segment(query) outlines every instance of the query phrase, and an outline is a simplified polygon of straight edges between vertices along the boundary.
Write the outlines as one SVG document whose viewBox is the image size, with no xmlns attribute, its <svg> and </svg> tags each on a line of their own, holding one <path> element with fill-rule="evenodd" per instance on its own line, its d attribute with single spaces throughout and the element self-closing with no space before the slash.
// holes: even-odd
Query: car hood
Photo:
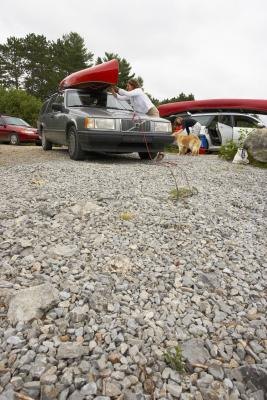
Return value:
<svg viewBox="0 0 267 400">
<path fill-rule="evenodd" d="M 77 116 L 86 117 L 88 116 L 98 118 L 119 118 L 124 119 L 122 118 L 134 119 L 136 120 L 140 118 L 140 119 L 145 120 L 157 120 L 166 121 L 166 120 L 159 117 L 152 117 L 145 114 L 139 114 L 135 113 L 132 111 L 118 109 L 109 108 L 105 109 L 105 108 L 83 107 L 79 107 L 79 109 L 74 108 L 70 108 L 72 114 L 76 115 Z"/>
<path fill-rule="evenodd" d="M 117 84 L 118 80 L 119 68 L 119 64 L 117 59 L 114 59 L 107 62 L 97 65 L 93 67 L 87 68 L 73 73 L 62 80 L 59 85 L 59 91 L 67 88 L 88 88 L 94 90 L 102 90 L 108 87 L 108 86 Z"/>
</svg>

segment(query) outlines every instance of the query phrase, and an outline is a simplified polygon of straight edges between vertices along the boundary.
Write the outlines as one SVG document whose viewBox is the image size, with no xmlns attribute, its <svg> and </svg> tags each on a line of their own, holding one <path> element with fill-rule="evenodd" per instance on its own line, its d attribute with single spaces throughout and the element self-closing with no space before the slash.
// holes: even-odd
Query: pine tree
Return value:
<svg viewBox="0 0 267 400">
<path fill-rule="evenodd" d="M 49 91 L 49 85 L 51 77 L 53 73 L 53 66 L 51 60 L 51 44 L 44 35 L 36 35 L 33 33 L 27 35 L 24 39 L 24 47 L 25 69 L 26 74 L 24 82 L 24 86 L 27 92 L 32 95 L 42 98 L 44 98 L 48 95 Z"/>
<path fill-rule="evenodd" d="M 56 41 L 53 45 L 53 61 L 54 67 L 60 76 L 61 79 L 72 73 L 88 67 L 92 66 L 93 53 L 89 52 L 85 46 L 83 38 L 77 33 L 71 32 Z"/>
<path fill-rule="evenodd" d="M 10 88 L 14 88 L 18 89 L 23 86 L 24 68 L 25 65 L 23 55 L 24 52 L 23 39 L 14 37 L 9 37 L 6 42 L 6 44 L 0 44 L 0 83 L 3 87 Z"/>
</svg>

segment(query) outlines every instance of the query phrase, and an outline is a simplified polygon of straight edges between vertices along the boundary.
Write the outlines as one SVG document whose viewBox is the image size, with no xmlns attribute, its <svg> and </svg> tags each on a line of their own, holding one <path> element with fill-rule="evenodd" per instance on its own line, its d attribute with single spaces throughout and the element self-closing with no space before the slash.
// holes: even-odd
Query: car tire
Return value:
<svg viewBox="0 0 267 400">
<path fill-rule="evenodd" d="M 79 160 L 83 160 L 85 156 L 85 154 L 83 150 L 81 148 L 78 137 L 76 128 L 73 126 L 71 126 L 68 131 L 68 150 L 70 158 L 77 161 Z"/>
<path fill-rule="evenodd" d="M 10 136 L 10 144 L 13 145 L 19 145 L 20 143 L 20 141 L 18 135 L 16 133 L 12 133 Z"/>
<path fill-rule="evenodd" d="M 148 160 L 155 159 L 158 153 L 154 152 L 149 153 L 147 152 L 140 152 L 138 153 L 141 160 Z"/>
<path fill-rule="evenodd" d="M 43 150 L 46 151 L 52 150 L 52 143 L 46 139 L 44 132 L 42 132 L 41 142 Z"/>
</svg>

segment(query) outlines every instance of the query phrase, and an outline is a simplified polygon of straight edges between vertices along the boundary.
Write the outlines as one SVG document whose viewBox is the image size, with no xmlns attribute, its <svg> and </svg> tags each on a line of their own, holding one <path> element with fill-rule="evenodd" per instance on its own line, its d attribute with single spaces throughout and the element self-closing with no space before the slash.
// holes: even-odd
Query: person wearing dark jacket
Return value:
<svg viewBox="0 0 267 400">
<path fill-rule="evenodd" d="M 198 136 L 200 135 L 201 128 L 201 124 L 197 121 L 194 119 L 190 117 L 177 117 L 175 121 L 175 124 L 181 126 L 183 130 L 186 130 L 187 134 L 191 134 L 190 133 L 195 135 Z"/>
</svg>

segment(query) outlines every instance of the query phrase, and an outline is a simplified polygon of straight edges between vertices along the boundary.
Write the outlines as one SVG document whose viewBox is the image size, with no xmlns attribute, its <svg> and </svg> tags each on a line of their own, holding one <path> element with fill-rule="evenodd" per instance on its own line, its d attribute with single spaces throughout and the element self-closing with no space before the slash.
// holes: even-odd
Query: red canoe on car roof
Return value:
<svg viewBox="0 0 267 400">
<path fill-rule="evenodd" d="M 115 85 L 118 81 L 119 65 L 118 60 L 114 59 L 113 60 L 85 69 L 75 72 L 71 74 L 62 80 L 59 85 L 59 89 L 62 90 L 68 88 L 85 88 L 83 87 L 94 89 L 103 89 L 111 85 Z"/>
<path fill-rule="evenodd" d="M 202 100 L 186 101 L 171 103 L 163 104 L 158 107 L 161 117 L 167 117 L 173 114 L 177 114 L 189 112 L 195 113 L 200 112 L 219 111 L 217 112 L 226 111 L 233 111 L 247 113 L 263 114 L 267 114 L 267 100 L 247 99 L 211 99 L 207 100 Z"/>
</svg>

